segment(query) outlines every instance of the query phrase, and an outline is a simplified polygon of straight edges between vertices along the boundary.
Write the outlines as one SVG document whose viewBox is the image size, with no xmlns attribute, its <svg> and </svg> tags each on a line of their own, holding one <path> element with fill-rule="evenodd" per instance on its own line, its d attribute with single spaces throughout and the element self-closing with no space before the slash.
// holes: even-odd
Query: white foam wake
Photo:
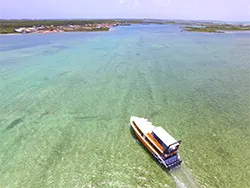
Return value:
<svg viewBox="0 0 250 188">
<path fill-rule="evenodd" d="M 185 184 L 175 176 L 172 174 L 172 176 L 176 184 L 176 188 L 187 188 Z"/>
<path fill-rule="evenodd" d="M 198 187 L 192 176 L 191 176 L 185 168 L 181 167 L 171 172 L 171 174 L 176 184 L 176 187 L 179 188 L 198 188 Z"/>
</svg>

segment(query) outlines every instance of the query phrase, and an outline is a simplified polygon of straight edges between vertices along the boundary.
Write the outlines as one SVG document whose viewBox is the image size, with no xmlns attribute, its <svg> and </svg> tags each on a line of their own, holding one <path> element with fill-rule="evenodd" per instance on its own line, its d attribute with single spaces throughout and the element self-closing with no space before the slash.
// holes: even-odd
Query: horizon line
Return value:
<svg viewBox="0 0 250 188">
<path fill-rule="evenodd" d="M 250 22 L 250 20 L 235 21 L 229 20 L 208 20 L 190 19 L 176 19 L 170 18 L 172 19 L 162 18 L 148 18 L 144 17 L 146 18 L 40 18 L 42 19 L 38 18 L 0 18 L 0 20 L 161 20 L 168 21 L 166 20 L 177 21 L 193 21 L 214 22 Z"/>
</svg>

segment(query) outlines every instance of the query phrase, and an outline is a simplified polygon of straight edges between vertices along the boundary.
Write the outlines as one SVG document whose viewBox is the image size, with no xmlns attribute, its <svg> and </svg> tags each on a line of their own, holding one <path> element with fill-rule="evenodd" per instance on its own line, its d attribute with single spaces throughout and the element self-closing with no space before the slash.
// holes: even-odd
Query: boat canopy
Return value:
<svg viewBox="0 0 250 188">
<path fill-rule="evenodd" d="M 165 131 L 162 127 L 158 126 L 159 127 L 155 127 L 153 130 L 153 133 L 168 147 L 172 144 L 176 143 L 178 146 L 179 144 L 170 134 Z"/>
</svg>

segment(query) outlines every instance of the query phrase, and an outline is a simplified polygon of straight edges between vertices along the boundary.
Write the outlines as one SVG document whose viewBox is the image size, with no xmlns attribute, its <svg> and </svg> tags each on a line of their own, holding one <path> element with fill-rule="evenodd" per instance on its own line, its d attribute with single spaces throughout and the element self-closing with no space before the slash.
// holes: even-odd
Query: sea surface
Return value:
<svg viewBox="0 0 250 188">
<path fill-rule="evenodd" d="M 117 27 L 108 32 L 11 35 L 0 35 L 0 188 L 43 188 L 118 187 L 147 187 L 151 188 L 174 187 L 230 188 L 250 188 L 250 33 L 233 33 L 221 34 L 182 32 L 178 25 L 133 25 L 129 27 Z M 182 140 L 180 154 L 183 160 L 182 167 L 172 172 L 168 172 L 154 160 L 141 144 L 135 139 L 129 126 L 129 120 L 131 115 L 147 118 L 155 125 L 163 126 L 174 138 Z"/>
</svg>

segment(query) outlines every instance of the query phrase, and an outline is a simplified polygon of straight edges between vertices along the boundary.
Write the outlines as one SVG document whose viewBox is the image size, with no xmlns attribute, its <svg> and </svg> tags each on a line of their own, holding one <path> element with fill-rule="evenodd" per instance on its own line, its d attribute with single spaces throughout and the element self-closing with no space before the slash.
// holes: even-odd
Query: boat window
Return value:
<svg viewBox="0 0 250 188">
<path fill-rule="evenodd" d="M 153 131 L 152 133 L 153 137 L 160 143 L 164 150 L 168 149 L 167 148 L 166 144 L 162 142 L 162 141 Z"/>
</svg>

